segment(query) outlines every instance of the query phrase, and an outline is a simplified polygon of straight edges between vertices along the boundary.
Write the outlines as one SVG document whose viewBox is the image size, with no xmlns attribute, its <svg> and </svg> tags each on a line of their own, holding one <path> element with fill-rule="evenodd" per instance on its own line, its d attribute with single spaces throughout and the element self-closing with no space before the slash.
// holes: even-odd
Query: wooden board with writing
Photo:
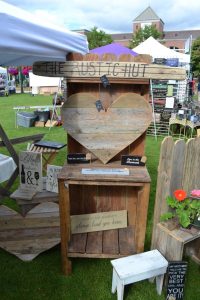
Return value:
<svg viewBox="0 0 200 300">
<path fill-rule="evenodd" d="M 115 211 L 96 213 L 79 215 L 71 216 L 71 232 L 72 234 L 79 233 L 92 232 L 106 230 L 122 228 L 126 228 L 127 226 L 127 212 L 126 210 L 122 210 L 120 211 Z"/>
<path fill-rule="evenodd" d="M 143 63 L 129 62 L 107 61 L 67 61 L 65 62 L 40 62 L 34 63 L 33 68 L 33 73 L 37 75 L 44 76 L 50 76 L 66 77 L 67 79 L 76 78 L 99 78 L 105 74 L 108 78 L 129 79 L 169 79 L 184 80 L 186 77 L 186 71 L 182 68 L 173 67 L 168 67 L 160 65 Z"/>
</svg>

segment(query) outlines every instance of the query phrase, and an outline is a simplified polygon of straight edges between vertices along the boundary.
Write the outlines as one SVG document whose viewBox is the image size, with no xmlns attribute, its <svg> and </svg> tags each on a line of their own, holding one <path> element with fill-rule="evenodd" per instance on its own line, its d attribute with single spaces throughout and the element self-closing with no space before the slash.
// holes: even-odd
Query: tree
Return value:
<svg viewBox="0 0 200 300">
<path fill-rule="evenodd" d="M 95 27 L 91 29 L 91 30 L 87 35 L 87 37 L 89 45 L 89 49 L 93 49 L 97 47 L 103 46 L 109 44 L 113 42 L 111 35 L 105 33 L 104 31 L 100 30 L 99 31 L 97 27 Z"/>
<path fill-rule="evenodd" d="M 158 31 L 155 25 L 151 25 L 149 26 L 145 26 L 143 29 L 141 28 L 134 33 L 131 42 L 130 40 L 129 48 L 131 48 L 131 49 L 137 46 L 142 42 L 149 38 L 151 36 L 155 38 L 156 39 L 160 38 L 162 35 L 162 33 Z"/>
<path fill-rule="evenodd" d="M 191 51 L 191 59 L 192 71 L 195 77 L 200 77 L 200 37 L 198 37 L 193 43 Z"/>
</svg>

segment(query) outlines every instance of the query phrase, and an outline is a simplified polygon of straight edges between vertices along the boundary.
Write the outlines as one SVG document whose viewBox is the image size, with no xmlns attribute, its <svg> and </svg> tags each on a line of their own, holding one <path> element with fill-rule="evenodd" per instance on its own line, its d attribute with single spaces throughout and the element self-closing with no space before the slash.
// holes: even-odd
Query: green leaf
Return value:
<svg viewBox="0 0 200 300">
<path fill-rule="evenodd" d="M 174 214 L 172 212 L 168 212 L 160 216 L 160 221 L 166 221 L 174 217 Z"/>
<path fill-rule="evenodd" d="M 191 223 L 191 220 L 189 215 L 188 212 L 184 211 L 185 212 L 181 212 L 181 214 L 177 214 L 179 221 L 180 225 L 185 228 L 189 226 L 188 225 L 192 224 Z"/>
</svg>

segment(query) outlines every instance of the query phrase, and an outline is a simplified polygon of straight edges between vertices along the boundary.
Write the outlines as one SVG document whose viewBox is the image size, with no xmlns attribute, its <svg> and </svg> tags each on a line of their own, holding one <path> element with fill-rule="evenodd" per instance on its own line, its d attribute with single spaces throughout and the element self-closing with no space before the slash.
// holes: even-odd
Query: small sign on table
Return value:
<svg viewBox="0 0 200 300">
<path fill-rule="evenodd" d="M 46 190 L 52 192 L 58 193 L 58 180 L 57 178 L 59 173 L 62 168 L 61 166 L 51 165 L 47 165 L 47 173 L 46 186 Z"/>
<path fill-rule="evenodd" d="M 37 152 L 25 151 L 21 151 L 19 154 L 19 165 L 20 183 L 20 187 L 21 189 L 25 189 L 31 191 L 42 191 L 43 189 L 42 167 L 42 154 Z"/>
<path fill-rule="evenodd" d="M 169 262 L 168 269 L 168 277 L 167 292 L 167 296 L 166 300 L 183 300 L 184 293 L 184 289 L 185 277 L 187 269 L 187 262 L 180 261 L 176 261 L 172 262 Z"/>
</svg>

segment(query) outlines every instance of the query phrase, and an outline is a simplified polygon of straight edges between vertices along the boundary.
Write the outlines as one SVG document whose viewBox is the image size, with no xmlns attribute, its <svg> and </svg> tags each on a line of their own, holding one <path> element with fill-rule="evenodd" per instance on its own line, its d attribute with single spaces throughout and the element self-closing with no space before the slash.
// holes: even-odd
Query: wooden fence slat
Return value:
<svg viewBox="0 0 200 300">
<path fill-rule="evenodd" d="M 160 220 L 160 215 L 167 211 L 166 197 L 169 195 L 170 191 L 170 181 L 172 165 L 172 154 L 174 146 L 174 142 L 172 137 L 166 137 L 161 144 L 160 157 L 158 169 L 157 182 L 156 196 L 154 210 L 154 220 L 152 238 L 152 247 L 153 249 L 156 242 L 155 229 L 156 231 L 156 225 Z"/>
<path fill-rule="evenodd" d="M 200 167 L 199 169 L 200 161 L 200 138 L 195 138 L 197 139 L 191 139 L 187 141 L 186 148 L 185 158 L 184 171 L 183 182 L 182 184 L 185 191 L 189 194 L 191 190 L 200 188 Z"/>
<path fill-rule="evenodd" d="M 179 140 L 175 142 L 173 152 L 172 172 L 171 176 L 170 189 L 170 194 L 172 195 L 175 190 L 178 189 L 182 189 L 182 185 L 183 171 L 184 167 L 185 151 L 186 145 L 184 140 Z"/>
</svg>

